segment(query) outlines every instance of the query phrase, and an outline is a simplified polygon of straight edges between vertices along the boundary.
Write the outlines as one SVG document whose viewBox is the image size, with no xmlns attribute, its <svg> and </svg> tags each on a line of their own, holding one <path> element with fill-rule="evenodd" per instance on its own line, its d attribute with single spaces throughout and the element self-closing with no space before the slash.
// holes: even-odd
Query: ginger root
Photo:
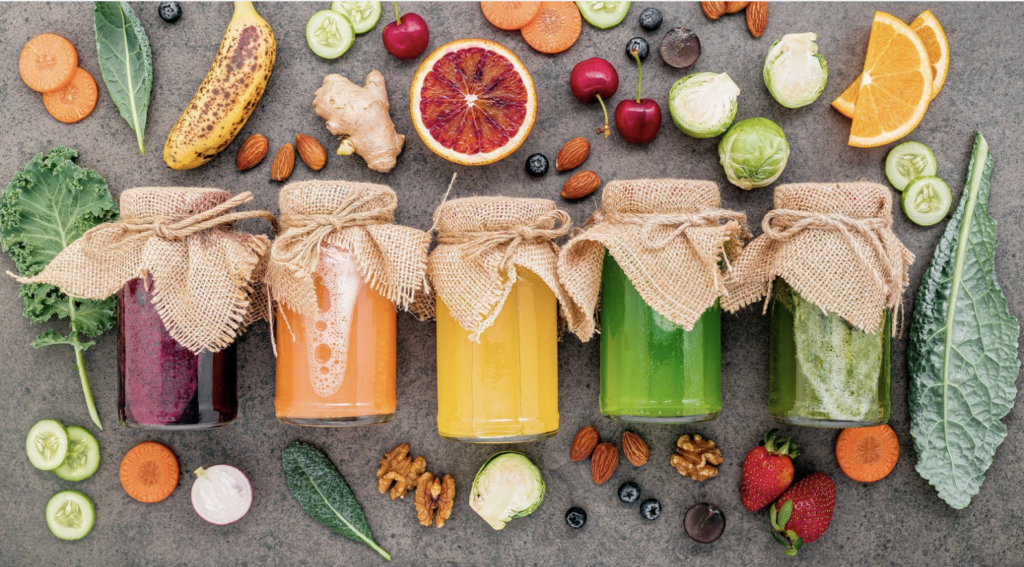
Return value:
<svg viewBox="0 0 1024 567">
<path fill-rule="evenodd" d="M 326 120 L 327 129 L 333 134 L 342 137 L 337 153 L 342 156 L 356 153 L 362 157 L 370 169 L 384 173 L 391 171 L 395 167 L 397 156 L 401 153 L 405 139 L 404 135 L 398 134 L 389 114 L 389 106 L 384 78 L 381 72 L 374 70 L 367 75 L 364 87 L 359 86 L 342 75 L 332 74 L 326 76 L 321 87 L 315 92 L 314 107 L 318 115 Z"/>
</svg>

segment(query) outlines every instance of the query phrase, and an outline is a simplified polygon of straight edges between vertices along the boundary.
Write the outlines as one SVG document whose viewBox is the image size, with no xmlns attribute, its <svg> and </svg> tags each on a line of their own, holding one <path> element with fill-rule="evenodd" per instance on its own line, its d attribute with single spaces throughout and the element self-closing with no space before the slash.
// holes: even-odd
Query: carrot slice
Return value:
<svg viewBox="0 0 1024 567">
<path fill-rule="evenodd" d="M 169 448 L 157 442 L 147 441 L 136 446 L 127 453 L 120 464 L 119 475 L 122 486 L 129 496 L 138 501 L 148 503 L 158 502 L 168 497 L 175 489 L 179 481 L 180 472 L 177 458 Z"/>
<path fill-rule="evenodd" d="M 484 16 L 491 24 L 503 30 L 519 30 L 535 19 L 541 9 L 541 3 L 534 1 L 482 1 L 481 8 Z"/>
<path fill-rule="evenodd" d="M 66 123 L 75 123 L 81 121 L 92 113 L 97 103 L 98 97 L 97 84 L 88 72 L 79 68 L 70 83 L 61 89 L 43 94 L 43 102 L 49 114 L 59 121 Z"/>
<path fill-rule="evenodd" d="M 44 93 L 60 89 L 69 84 L 74 78 L 78 64 L 78 56 L 75 47 L 66 39 L 58 35 L 49 33 L 39 35 L 33 38 L 24 46 L 19 59 L 19 72 L 26 85 L 36 91 Z"/>
<path fill-rule="evenodd" d="M 574 2 L 541 2 L 540 12 L 531 22 L 521 29 L 522 36 L 528 45 L 537 51 L 548 54 L 554 54 L 562 52 L 570 48 L 578 40 L 582 27 L 582 19 L 579 11 Z"/>
<path fill-rule="evenodd" d="M 899 458 L 899 443 L 895 433 L 889 425 L 878 425 L 880 426 L 843 429 L 836 442 L 835 453 L 841 469 L 850 479 L 862 482 L 875 482 L 887 476 L 894 468 Z"/>
</svg>

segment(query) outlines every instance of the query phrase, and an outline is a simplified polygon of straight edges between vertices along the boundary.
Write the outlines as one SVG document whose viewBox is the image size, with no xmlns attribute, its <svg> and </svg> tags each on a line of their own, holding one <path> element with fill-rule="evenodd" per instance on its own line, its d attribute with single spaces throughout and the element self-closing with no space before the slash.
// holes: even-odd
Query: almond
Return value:
<svg viewBox="0 0 1024 567">
<path fill-rule="evenodd" d="M 749 4 L 746 9 L 746 20 L 748 29 L 753 37 L 758 38 L 762 36 L 766 29 L 768 16 L 768 7 L 767 2 L 761 1 L 754 1 Z"/>
<path fill-rule="evenodd" d="M 578 137 L 570 140 L 562 147 L 557 156 L 555 165 L 556 171 L 561 172 L 568 171 L 576 168 L 586 161 L 589 156 L 591 147 L 589 141 L 583 137 Z"/>
<path fill-rule="evenodd" d="M 642 466 L 648 462 L 650 457 L 650 452 L 647 443 L 638 435 L 629 431 L 624 431 L 622 438 L 622 451 L 627 460 L 636 467 Z"/>
<path fill-rule="evenodd" d="M 599 436 L 596 430 L 591 426 L 586 426 L 579 431 L 574 438 L 570 448 L 570 457 L 572 461 L 580 461 L 589 457 L 599 442 Z"/>
<path fill-rule="evenodd" d="M 592 455 L 591 467 L 592 479 L 595 484 L 600 485 L 608 481 L 614 473 L 618 464 L 619 452 L 617 447 L 611 443 L 600 443 L 595 449 Z"/>
<path fill-rule="evenodd" d="M 596 191 L 601 186 L 601 180 L 595 172 L 589 170 L 585 170 L 576 173 L 565 182 L 561 191 L 561 196 L 566 199 L 577 199 L 585 197 Z"/>
<path fill-rule="evenodd" d="M 269 143 L 266 137 L 261 134 L 256 133 L 251 135 L 243 142 L 238 151 L 236 159 L 236 164 L 238 171 L 244 171 L 252 168 L 259 164 L 267 155 L 269 148 Z"/>
<path fill-rule="evenodd" d="M 271 167 L 271 176 L 274 181 L 282 182 L 287 180 L 292 173 L 294 167 L 295 157 L 295 153 L 293 145 L 289 143 L 284 145 L 279 149 L 272 162 Z"/>
<path fill-rule="evenodd" d="M 319 171 L 326 165 L 327 159 L 327 153 L 323 146 L 314 138 L 310 136 L 302 134 L 297 134 L 295 141 L 295 147 L 298 154 L 302 161 L 311 169 L 315 171 Z"/>
<path fill-rule="evenodd" d="M 724 11 L 725 9 L 725 14 L 734 14 L 739 12 L 743 10 L 747 7 L 750 2 L 746 2 L 726 1 Z"/>
<path fill-rule="evenodd" d="M 725 12 L 725 8 L 726 2 L 722 1 L 713 1 L 705 2 L 701 1 L 700 4 L 703 11 L 707 18 L 711 20 L 718 20 Z"/>
</svg>

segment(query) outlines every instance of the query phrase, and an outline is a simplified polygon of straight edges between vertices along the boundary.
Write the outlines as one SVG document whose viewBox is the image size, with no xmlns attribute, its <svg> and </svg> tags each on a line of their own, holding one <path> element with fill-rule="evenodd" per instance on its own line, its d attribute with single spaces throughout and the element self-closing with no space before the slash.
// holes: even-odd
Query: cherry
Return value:
<svg viewBox="0 0 1024 567">
<path fill-rule="evenodd" d="M 642 67 L 638 48 L 634 45 L 629 51 L 638 64 L 638 81 L 637 96 L 635 100 L 623 100 L 617 106 L 615 113 L 615 119 L 618 132 L 627 141 L 631 143 L 647 143 L 655 138 L 660 128 L 662 118 L 660 107 L 656 101 L 648 98 L 640 99 L 642 80 Z"/>
<path fill-rule="evenodd" d="M 420 56 L 427 48 L 429 41 L 429 32 L 426 24 L 422 17 L 414 13 L 409 13 L 403 16 L 399 14 L 397 2 L 393 2 L 396 20 L 387 24 L 383 31 L 383 42 L 386 49 L 394 56 L 400 59 L 414 59 Z"/>
<path fill-rule="evenodd" d="M 583 103 L 589 104 L 595 101 L 599 102 L 604 113 L 604 125 L 597 129 L 597 133 L 602 134 L 607 138 L 610 133 L 608 115 L 604 100 L 613 96 L 617 91 L 619 80 L 615 68 L 606 60 L 596 57 L 578 63 L 574 68 L 570 77 L 570 87 L 574 96 Z"/>
</svg>

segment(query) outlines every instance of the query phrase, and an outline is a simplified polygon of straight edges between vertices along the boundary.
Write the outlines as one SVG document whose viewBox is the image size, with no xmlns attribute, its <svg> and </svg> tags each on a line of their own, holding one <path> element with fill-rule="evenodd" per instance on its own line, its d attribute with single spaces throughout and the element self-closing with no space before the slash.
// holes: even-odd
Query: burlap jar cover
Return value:
<svg viewBox="0 0 1024 567">
<path fill-rule="evenodd" d="M 872 334 L 879 331 L 887 309 L 898 317 L 902 304 L 902 294 L 908 283 L 908 270 L 915 257 L 900 241 L 892 230 L 892 201 L 889 189 L 878 184 L 863 182 L 825 184 L 790 184 L 776 187 L 773 208 L 762 221 L 763 234 L 751 242 L 734 266 L 729 282 L 730 294 L 722 300 L 724 308 L 734 311 L 770 295 L 775 278 L 781 277 L 804 298 L 827 312 L 838 314 L 859 330 Z"/>
<path fill-rule="evenodd" d="M 250 218 L 264 218 L 274 223 L 274 216 L 265 211 L 232 211 L 253 198 L 248 192 L 233 196 L 224 190 L 208 188 L 148 187 L 125 190 L 120 197 L 120 220 L 93 227 L 53 259 L 41 273 L 31 278 L 18 278 L 21 283 L 42 283 L 54 285 L 70 296 L 88 299 L 104 299 L 116 293 L 131 279 L 149 277 L 155 308 L 172 338 L 191 352 L 219 351 L 233 343 L 244 324 L 263 315 L 265 302 L 256 286 L 260 281 L 264 257 L 270 246 L 268 237 L 237 232 L 231 229 L 232 222 Z"/>
<path fill-rule="evenodd" d="M 554 241 L 568 233 L 571 226 L 571 218 L 550 200 L 501 197 L 472 197 L 447 201 L 435 211 L 434 220 L 438 244 L 430 254 L 428 262 L 428 275 L 437 296 L 447 306 L 455 320 L 468 331 L 470 340 L 477 341 L 484 331 L 491 326 L 501 310 L 508 295 L 519 278 L 519 269 L 526 269 L 537 275 L 554 293 L 564 312 L 569 300 L 557 277 L 558 246 Z M 433 316 L 433 303 L 429 301 L 416 306 L 422 316 Z"/>
<path fill-rule="evenodd" d="M 428 232 L 393 224 L 397 198 L 393 190 L 383 185 L 337 181 L 308 181 L 288 184 L 280 192 L 281 231 L 273 244 L 265 280 L 274 300 L 283 303 L 299 314 L 310 316 L 317 314 L 317 301 L 314 276 L 319 266 L 321 247 L 334 246 L 352 255 L 358 265 L 360 274 L 367 285 L 401 309 L 407 308 L 417 295 L 427 291 L 426 262 L 430 238 Z"/>
<path fill-rule="evenodd" d="M 745 214 L 721 209 L 719 187 L 711 181 L 663 179 L 611 181 L 603 190 L 602 209 L 593 214 L 584 231 L 565 244 L 559 259 L 559 276 L 567 292 L 579 309 L 567 312 L 569 328 L 585 342 L 596 332 L 595 312 L 598 308 L 605 251 L 611 254 L 647 304 L 664 317 L 688 330 L 715 301 L 726 293 L 725 274 L 747 236 Z"/>
</svg>

